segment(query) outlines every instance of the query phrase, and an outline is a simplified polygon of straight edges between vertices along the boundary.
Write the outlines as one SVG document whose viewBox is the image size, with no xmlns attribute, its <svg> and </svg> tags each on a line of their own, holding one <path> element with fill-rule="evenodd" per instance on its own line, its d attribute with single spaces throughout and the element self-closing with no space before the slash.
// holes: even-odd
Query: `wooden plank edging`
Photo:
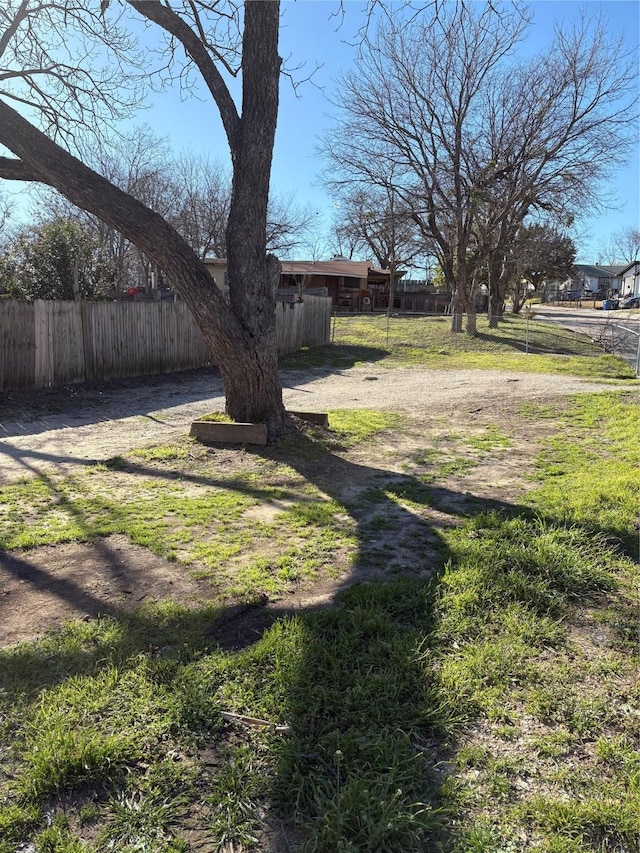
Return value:
<svg viewBox="0 0 640 853">
<path fill-rule="evenodd" d="M 205 444 L 212 443 L 225 443 L 254 444 L 263 446 L 267 444 L 267 429 L 265 424 L 199 420 L 192 423 L 190 430 L 190 436 Z M 327 427 L 329 421 L 327 413 L 289 411 L 290 415 L 308 422 Z"/>
<path fill-rule="evenodd" d="M 290 415 L 305 421 L 322 426 L 328 427 L 329 421 L 328 413 L 293 411 L 287 411 Z"/>
<path fill-rule="evenodd" d="M 267 428 L 265 424 L 242 423 L 211 421 L 196 421 L 191 424 L 190 435 L 203 443 L 230 443 L 267 445 Z"/>
</svg>

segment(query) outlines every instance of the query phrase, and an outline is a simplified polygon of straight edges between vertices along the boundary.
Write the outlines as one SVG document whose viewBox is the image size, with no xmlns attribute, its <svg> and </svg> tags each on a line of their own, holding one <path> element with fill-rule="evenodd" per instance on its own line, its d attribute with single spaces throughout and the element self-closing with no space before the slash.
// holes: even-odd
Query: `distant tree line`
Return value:
<svg viewBox="0 0 640 853">
<path fill-rule="evenodd" d="M 92 214 L 76 207 L 60 194 L 47 188 L 39 191 L 34 222 L 11 227 L 10 208 L 0 207 L 0 296 L 19 299 L 111 299 L 131 288 L 147 288 L 152 271 L 157 284 L 172 285 L 163 270 L 157 268 L 151 258 L 116 229 Z M 207 158 L 188 155 L 173 157 L 166 144 L 142 127 L 127 139 L 107 137 L 81 149 L 82 158 L 128 194 L 157 211 L 177 230 L 201 260 L 225 256 L 225 238 L 231 194 L 231 177 L 220 164 Z M 315 217 L 315 212 L 289 198 L 272 196 L 268 207 L 267 236 L 270 252 L 289 252 L 304 238 Z"/>
<path fill-rule="evenodd" d="M 430 282 L 440 290 L 451 293 L 450 285 L 437 259 L 437 255 L 423 239 L 409 209 L 398 198 L 396 210 L 392 210 L 383 192 L 374 188 L 370 190 L 359 189 L 340 195 L 341 201 L 332 229 L 333 250 L 338 255 L 350 258 L 364 254 L 373 259 L 383 269 L 389 269 L 394 262 L 397 269 L 406 267 L 431 269 Z M 518 314 L 525 301 L 530 289 L 537 290 L 543 282 L 567 280 L 572 274 L 576 253 L 576 247 L 573 239 L 555 224 L 548 222 L 522 223 L 503 259 L 504 297 L 511 298 L 513 311 Z M 488 289 L 489 284 L 487 263 L 477 270 L 478 284 Z"/>
</svg>

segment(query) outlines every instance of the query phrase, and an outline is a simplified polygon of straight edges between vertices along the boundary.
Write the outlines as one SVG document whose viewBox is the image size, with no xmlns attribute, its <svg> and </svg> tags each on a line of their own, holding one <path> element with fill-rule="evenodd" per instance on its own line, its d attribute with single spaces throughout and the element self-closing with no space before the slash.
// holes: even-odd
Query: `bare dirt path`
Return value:
<svg viewBox="0 0 640 853">
<path fill-rule="evenodd" d="M 188 432 L 192 421 L 207 413 L 225 409 L 222 383 L 216 371 L 202 370 L 169 376 L 125 381 L 118 384 L 0 397 L 0 484 L 53 469 L 63 472 L 152 444 L 168 443 Z M 464 370 L 382 369 L 372 366 L 329 372 L 323 370 L 289 371 L 282 373 L 285 404 L 290 410 L 321 411 L 342 408 L 376 408 L 412 412 L 447 412 L 460 407 L 468 409 L 499 408 L 513 401 L 601 390 L 612 386 L 573 377 L 509 372 Z"/>
<path fill-rule="evenodd" d="M 283 373 L 285 403 L 292 410 L 322 411 L 344 408 L 386 409 L 410 414 L 413 434 L 393 435 L 393 443 L 358 446 L 351 454 L 347 470 L 370 476 L 402 477 L 403 463 L 417 447 L 444 442 L 458 430 L 474 432 L 496 424 L 514 439 L 508 451 L 461 478 L 449 477 L 445 484 L 448 496 L 464 501 L 467 495 L 511 502 L 522 490 L 522 473 L 532 462 L 541 433 L 554 425 L 524 422 L 517 412 L 521 402 L 550 402 L 566 395 L 608 389 L 612 386 L 571 377 L 494 371 L 396 369 L 386 370 L 373 365 L 336 372 L 316 371 Z M 123 454 L 135 448 L 170 443 L 186 435 L 194 418 L 224 408 L 222 384 L 216 371 L 197 371 L 179 375 L 123 382 L 117 385 L 0 396 L 0 485 L 22 478 L 68 474 L 82 466 Z M 0 646 L 35 638 L 70 618 L 89 618 L 138 607 L 143 603 L 169 599 L 189 605 L 215 599 L 215 591 L 189 574 L 185 567 L 158 556 L 118 535 L 91 542 L 76 542 L 7 553 L 0 551 Z M 328 604 L 342 584 L 368 579 L 366 564 L 357 576 L 327 578 L 278 599 L 273 607 L 290 610 Z M 402 547 L 426 521 L 403 511 L 401 523 L 394 515 L 394 560 L 414 559 Z M 241 456 L 232 449 L 215 450 L 216 465 L 223 471 L 241 463 Z M 342 482 L 344 472 L 338 463 L 335 473 L 336 489 L 344 496 L 359 485 L 356 481 Z M 225 634 L 255 632 L 255 626 L 244 618 L 224 627 Z M 452 523 L 445 504 L 442 512 L 431 512 L 427 521 L 434 526 Z M 262 608 L 248 619 L 268 617 L 268 611 Z"/>
</svg>

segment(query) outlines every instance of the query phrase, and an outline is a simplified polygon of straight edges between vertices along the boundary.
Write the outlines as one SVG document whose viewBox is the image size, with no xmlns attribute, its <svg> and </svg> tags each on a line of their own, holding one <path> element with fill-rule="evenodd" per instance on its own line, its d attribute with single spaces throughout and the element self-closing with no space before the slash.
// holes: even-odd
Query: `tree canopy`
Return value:
<svg viewBox="0 0 640 853">
<path fill-rule="evenodd" d="M 504 285 L 503 268 L 520 227 L 534 216 L 564 222 L 598 204 L 597 186 L 626 157 L 635 138 L 637 107 L 637 67 L 617 42 L 609 39 L 602 19 L 584 13 L 574 25 L 558 27 L 548 48 L 533 58 L 519 59 L 516 49 L 531 23 L 525 5 L 517 4 L 456 4 L 414 12 L 401 7 L 389 16 L 365 42 L 353 67 L 341 77 L 336 99 L 337 123 L 327 134 L 323 148 L 335 187 L 388 186 L 391 173 L 395 192 L 411 213 L 426 243 L 432 245 L 454 298 L 454 329 L 463 310 L 469 315 L 470 331 L 474 332 L 475 294 L 483 264 L 490 267 L 489 283 L 499 298 Z"/>
</svg>

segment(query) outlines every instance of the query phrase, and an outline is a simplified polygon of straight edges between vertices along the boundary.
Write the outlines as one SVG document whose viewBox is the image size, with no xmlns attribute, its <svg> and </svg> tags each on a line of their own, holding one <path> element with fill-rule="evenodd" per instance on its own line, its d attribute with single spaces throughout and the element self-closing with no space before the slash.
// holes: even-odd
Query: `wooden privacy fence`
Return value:
<svg viewBox="0 0 640 853">
<path fill-rule="evenodd" d="M 48 301 L 20 302 L 0 299 L 0 389 L 44 387 L 170 372 L 211 365 L 211 354 L 192 316 L 183 302 L 76 302 Z M 331 302 L 329 298 L 308 296 L 300 303 L 276 303 L 276 332 L 279 354 L 286 354 L 302 347 L 326 344 L 330 339 Z"/>
</svg>

